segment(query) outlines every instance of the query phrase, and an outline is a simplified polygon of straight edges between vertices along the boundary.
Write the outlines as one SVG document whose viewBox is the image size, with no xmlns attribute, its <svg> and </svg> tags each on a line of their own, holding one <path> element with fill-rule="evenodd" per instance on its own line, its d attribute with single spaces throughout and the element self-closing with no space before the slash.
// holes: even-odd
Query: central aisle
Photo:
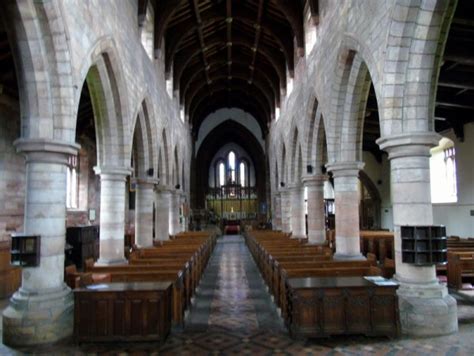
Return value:
<svg viewBox="0 0 474 356">
<path fill-rule="evenodd" d="M 210 327 L 223 328 L 234 331 L 251 331 L 260 330 L 284 331 L 282 320 L 278 316 L 275 306 L 266 290 L 264 282 L 259 273 L 256 265 L 246 245 L 243 237 L 239 235 L 227 235 L 219 239 L 214 252 L 210 260 L 198 289 L 193 307 L 186 323 L 186 330 L 204 330 Z"/>
</svg>

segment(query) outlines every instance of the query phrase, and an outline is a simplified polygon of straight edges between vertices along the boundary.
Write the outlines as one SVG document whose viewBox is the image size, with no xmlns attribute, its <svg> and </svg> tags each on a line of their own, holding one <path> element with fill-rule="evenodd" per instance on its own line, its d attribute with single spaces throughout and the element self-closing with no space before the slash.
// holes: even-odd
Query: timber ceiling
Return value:
<svg viewBox="0 0 474 356">
<path fill-rule="evenodd" d="M 158 0 L 153 2 L 155 10 L 155 52 L 164 47 L 165 66 L 168 77 L 173 78 L 174 90 L 179 90 L 180 101 L 184 106 L 196 134 L 202 121 L 208 114 L 222 107 L 237 107 L 249 112 L 257 119 L 264 133 L 268 131 L 267 125 L 274 116 L 275 107 L 280 105 L 280 93 L 286 89 L 287 73 L 293 77 L 295 57 L 304 55 L 303 7 L 309 5 L 313 20 L 317 21 L 318 1 L 314 0 L 172 0 Z M 145 10 L 148 4 L 147 0 L 139 0 L 139 18 L 143 19 Z"/>
</svg>

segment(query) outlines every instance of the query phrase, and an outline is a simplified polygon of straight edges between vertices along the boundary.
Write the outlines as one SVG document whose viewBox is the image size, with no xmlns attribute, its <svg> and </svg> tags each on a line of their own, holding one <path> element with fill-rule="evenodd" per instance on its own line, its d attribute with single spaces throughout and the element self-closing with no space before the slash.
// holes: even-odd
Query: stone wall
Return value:
<svg viewBox="0 0 474 356">
<path fill-rule="evenodd" d="M 10 239 L 10 234 L 14 232 L 21 232 L 23 227 L 25 192 L 25 170 L 24 157 L 20 154 L 16 153 L 13 143 L 20 135 L 20 122 L 18 102 L 10 98 L 0 94 L 0 241 L 6 241 Z"/>
</svg>

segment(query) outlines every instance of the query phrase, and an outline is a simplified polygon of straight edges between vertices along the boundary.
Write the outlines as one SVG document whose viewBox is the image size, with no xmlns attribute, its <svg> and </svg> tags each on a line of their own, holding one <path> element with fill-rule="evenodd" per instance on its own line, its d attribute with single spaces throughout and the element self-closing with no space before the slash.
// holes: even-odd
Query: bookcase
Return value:
<svg viewBox="0 0 474 356">
<path fill-rule="evenodd" d="M 20 233 L 16 233 L 11 235 L 11 266 L 28 267 L 35 267 L 39 266 L 40 262 L 40 235 L 29 235 Z"/>
<path fill-rule="evenodd" d="M 447 245 L 446 230 L 445 226 L 401 226 L 402 254 L 402 262 L 412 264 L 419 266 L 424 266 L 436 264 L 447 264 Z"/>
</svg>

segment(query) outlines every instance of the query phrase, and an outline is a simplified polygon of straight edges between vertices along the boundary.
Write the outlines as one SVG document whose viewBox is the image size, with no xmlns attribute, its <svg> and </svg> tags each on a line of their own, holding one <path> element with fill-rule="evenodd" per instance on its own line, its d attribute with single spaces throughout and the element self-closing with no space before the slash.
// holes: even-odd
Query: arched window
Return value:
<svg viewBox="0 0 474 356">
<path fill-rule="evenodd" d="M 246 166 L 245 162 L 242 161 L 239 166 L 240 183 L 242 187 L 243 187 L 247 186 L 248 183 L 246 178 L 247 172 Z"/>
<path fill-rule="evenodd" d="M 225 185 L 225 167 L 224 163 L 220 162 L 218 166 L 219 178 L 219 186 L 221 186 Z"/>
<path fill-rule="evenodd" d="M 236 156 L 234 152 L 232 151 L 230 151 L 228 155 L 228 161 L 229 173 L 229 177 L 231 182 L 235 182 L 236 178 L 235 172 L 236 164 Z"/>
</svg>

